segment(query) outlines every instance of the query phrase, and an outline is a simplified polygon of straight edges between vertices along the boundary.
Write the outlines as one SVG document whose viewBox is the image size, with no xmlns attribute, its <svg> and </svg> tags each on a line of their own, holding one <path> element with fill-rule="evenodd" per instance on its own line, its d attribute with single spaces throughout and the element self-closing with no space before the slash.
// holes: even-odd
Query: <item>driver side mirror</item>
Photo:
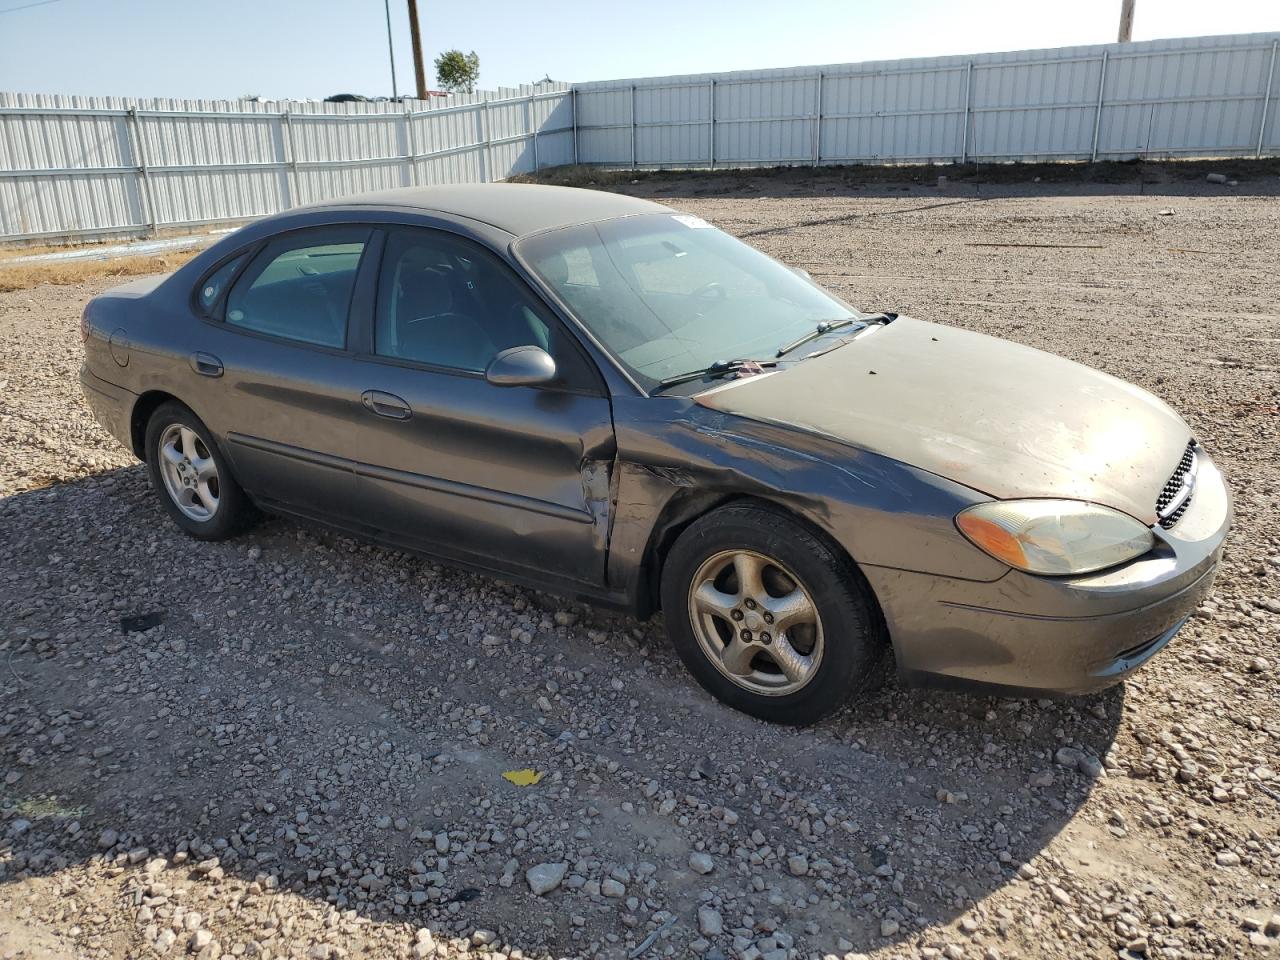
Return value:
<svg viewBox="0 0 1280 960">
<path fill-rule="evenodd" d="M 542 347 L 527 345 L 509 348 L 498 353 L 489 364 L 485 371 L 486 382 L 496 386 L 537 386 L 551 383 L 556 377 L 556 366 L 552 357 Z"/>
</svg>

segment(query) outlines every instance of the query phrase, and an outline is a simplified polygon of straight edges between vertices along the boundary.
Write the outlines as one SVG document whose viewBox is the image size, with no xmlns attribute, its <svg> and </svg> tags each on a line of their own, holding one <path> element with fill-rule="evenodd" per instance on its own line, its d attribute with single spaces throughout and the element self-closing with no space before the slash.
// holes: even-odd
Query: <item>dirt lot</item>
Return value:
<svg viewBox="0 0 1280 960">
<path fill-rule="evenodd" d="M 865 953 L 881 957 L 1199 957 L 1280 955 L 1280 415 L 1280 180 L 1250 180 L 1233 189 L 1186 182 L 991 185 L 874 182 L 796 175 L 648 178 L 623 188 L 675 202 L 816 275 L 860 305 L 949 322 L 1058 352 L 1142 385 L 1180 409 L 1226 470 L 1239 510 L 1215 597 L 1151 666 L 1121 689 L 1070 703 L 991 699 L 887 687 L 814 730 L 773 729 L 714 704 L 685 675 L 656 623 L 641 624 L 279 520 L 232 544 L 206 545 L 179 537 L 148 488 L 144 473 L 96 425 L 78 396 L 78 317 L 83 300 L 110 281 L 0 294 L 0 957 L 510 955 L 784 960 Z M 536 896 L 525 871 L 563 864 L 560 887 Z M 526 766 L 546 773 L 537 785 L 516 787 L 500 774 Z M 125 634 L 121 617 L 157 612 L 161 626 Z"/>
</svg>

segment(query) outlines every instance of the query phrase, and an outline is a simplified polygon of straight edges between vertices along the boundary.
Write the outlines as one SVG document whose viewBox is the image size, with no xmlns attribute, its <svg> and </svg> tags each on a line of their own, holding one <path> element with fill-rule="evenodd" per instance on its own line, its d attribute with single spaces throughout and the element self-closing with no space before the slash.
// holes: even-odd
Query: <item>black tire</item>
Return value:
<svg viewBox="0 0 1280 960">
<path fill-rule="evenodd" d="M 235 479 L 229 465 L 213 440 L 209 430 L 191 410 L 176 401 L 170 401 L 159 406 L 153 413 L 147 425 L 145 443 L 146 460 L 152 484 L 168 514 L 185 533 L 199 540 L 218 541 L 232 538 L 250 527 L 260 518 L 260 514 Z M 207 519 L 201 520 L 184 513 L 168 489 L 162 472 L 160 443 L 166 432 L 175 426 L 188 428 L 197 436 L 200 448 L 212 459 L 216 467 L 217 507 Z"/>
<path fill-rule="evenodd" d="M 809 725 L 830 714 L 872 684 L 887 644 L 887 632 L 869 586 L 855 565 L 823 540 L 781 510 L 758 504 L 734 504 L 712 511 L 689 526 L 670 549 L 662 570 L 661 595 L 667 633 L 688 670 L 709 693 L 728 705 L 763 720 L 790 725 Z M 797 691 L 768 694 L 756 692 L 730 679 L 702 648 L 690 608 L 690 589 L 702 566 L 729 551 L 747 551 L 775 560 L 778 568 L 790 574 L 811 597 L 818 614 L 823 639 L 822 652 L 812 675 Z M 721 619 L 724 628 L 735 629 L 735 625 Z"/>
</svg>

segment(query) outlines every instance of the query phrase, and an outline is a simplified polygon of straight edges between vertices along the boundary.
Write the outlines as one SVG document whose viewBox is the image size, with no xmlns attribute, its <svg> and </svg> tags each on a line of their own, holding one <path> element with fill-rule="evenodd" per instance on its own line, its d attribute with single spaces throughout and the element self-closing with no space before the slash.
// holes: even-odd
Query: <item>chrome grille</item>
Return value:
<svg viewBox="0 0 1280 960">
<path fill-rule="evenodd" d="M 1156 504 L 1156 511 L 1159 524 L 1164 529 L 1172 528 L 1184 514 L 1191 504 L 1197 470 L 1196 440 L 1191 439 L 1177 467 L 1163 487 Z"/>
</svg>

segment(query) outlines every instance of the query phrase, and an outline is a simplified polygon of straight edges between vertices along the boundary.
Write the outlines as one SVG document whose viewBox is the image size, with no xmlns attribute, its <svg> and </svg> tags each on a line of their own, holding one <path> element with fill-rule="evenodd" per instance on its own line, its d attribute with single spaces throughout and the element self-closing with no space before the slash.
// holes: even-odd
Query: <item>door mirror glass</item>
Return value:
<svg viewBox="0 0 1280 960">
<path fill-rule="evenodd" d="M 496 386 L 535 386 L 549 384 L 556 379 L 556 365 L 551 356 L 542 347 L 527 345 L 509 348 L 498 353 L 489 364 L 485 372 L 486 381 Z"/>
</svg>

